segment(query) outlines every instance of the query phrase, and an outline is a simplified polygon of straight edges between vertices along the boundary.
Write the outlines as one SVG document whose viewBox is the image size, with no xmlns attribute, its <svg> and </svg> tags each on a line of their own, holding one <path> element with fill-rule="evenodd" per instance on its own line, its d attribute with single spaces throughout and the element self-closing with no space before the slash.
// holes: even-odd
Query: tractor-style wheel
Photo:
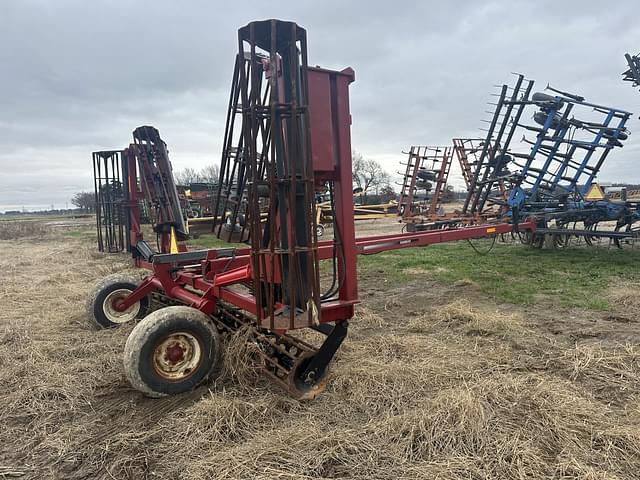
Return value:
<svg viewBox="0 0 640 480">
<path fill-rule="evenodd" d="M 519 236 L 521 243 L 529 246 L 532 248 L 543 248 L 545 236 L 540 234 L 531 233 L 529 230 L 524 232 L 519 232 Z"/>
<path fill-rule="evenodd" d="M 151 397 L 158 397 L 180 393 L 191 390 L 209 378 L 215 378 L 220 374 L 222 363 L 222 353 L 219 333 L 207 315 L 194 308 L 183 306 L 171 306 L 154 311 L 137 324 L 128 337 L 124 352 L 124 366 L 126 375 L 133 387 Z"/>
<path fill-rule="evenodd" d="M 88 295 L 86 307 L 87 315 L 99 328 L 113 328 L 142 317 L 146 314 L 149 306 L 149 302 L 148 298 L 144 298 L 124 311 L 119 311 L 115 308 L 115 304 L 123 299 L 131 293 L 137 286 L 139 281 L 130 276 L 119 274 L 114 274 L 106 277 L 96 284 Z"/>
</svg>

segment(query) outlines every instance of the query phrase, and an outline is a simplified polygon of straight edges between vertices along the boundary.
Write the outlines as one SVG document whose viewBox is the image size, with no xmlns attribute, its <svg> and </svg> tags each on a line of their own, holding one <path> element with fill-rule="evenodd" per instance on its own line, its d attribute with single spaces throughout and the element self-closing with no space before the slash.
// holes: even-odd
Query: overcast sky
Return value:
<svg viewBox="0 0 640 480">
<path fill-rule="evenodd" d="M 0 209 L 64 206 L 76 191 L 92 189 L 91 151 L 120 148 L 130 143 L 132 129 L 145 123 L 156 126 L 169 147 L 174 168 L 199 168 L 219 160 L 238 29 L 253 19 L 277 18 L 294 21 L 308 30 L 309 63 L 335 69 L 351 66 L 357 74 L 351 88 L 352 138 L 353 148 L 378 161 L 391 173 L 397 173 L 402 150 L 413 144 L 449 144 L 452 137 L 477 137 L 493 85 L 512 81 L 511 71 L 523 73 L 541 89 L 547 84 L 580 94 L 593 102 L 622 108 L 636 113 L 628 125 L 632 132 L 637 129 L 640 110 L 640 92 L 620 77 L 625 68 L 624 53 L 640 51 L 640 3 L 635 0 L 611 2 L 593 1 L 343 1 L 244 1 L 224 2 L 189 0 L 0 0 Z M 640 133 L 610 155 L 600 177 L 601 181 L 640 181 Z"/>
</svg>

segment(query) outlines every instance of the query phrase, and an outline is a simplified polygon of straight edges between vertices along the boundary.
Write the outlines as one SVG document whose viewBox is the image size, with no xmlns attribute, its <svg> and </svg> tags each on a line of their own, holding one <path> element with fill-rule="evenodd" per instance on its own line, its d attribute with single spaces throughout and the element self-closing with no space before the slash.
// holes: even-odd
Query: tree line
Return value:
<svg viewBox="0 0 640 480">
<path fill-rule="evenodd" d="M 391 175 L 383 169 L 379 162 L 364 157 L 361 153 L 354 151 L 352 155 L 353 187 L 361 190 L 361 197 L 363 205 L 372 201 L 381 201 L 385 202 L 395 198 L 396 194 L 391 181 Z M 174 172 L 174 180 L 177 185 L 187 186 L 194 183 L 205 183 L 218 184 L 220 172 L 218 164 L 211 164 L 199 170 L 187 167 Z M 71 203 L 83 212 L 88 213 L 95 212 L 95 192 L 80 191 L 72 197 Z"/>
</svg>

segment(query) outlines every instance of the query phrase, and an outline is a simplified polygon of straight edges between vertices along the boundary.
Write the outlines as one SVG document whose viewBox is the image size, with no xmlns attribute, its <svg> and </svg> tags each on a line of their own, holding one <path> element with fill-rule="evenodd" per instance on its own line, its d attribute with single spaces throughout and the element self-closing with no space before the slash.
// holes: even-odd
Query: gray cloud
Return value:
<svg viewBox="0 0 640 480">
<path fill-rule="evenodd" d="M 5 0 L 0 3 L 0 171 L 0 211 L 5 206 L 65 204 L 75 191 L 92 188 L 90 151 L 127 145 L 132 129 L 141 124 L 157 125 L 170 148 L 175 168 L 200 167 L 218 160 L 233 61 L 237 45 L 236 29 L 254 19 L 279 18 L 294 20 L 308 29 L 310 62 L 330 68 L 354 67 L 357 82 L 352 85 L 353 146 L 365 155 L 380 160 L 389 171 L 397 172 L 402 150 L 413 144 L 445 144 L 454 136 L 478 136 L 492 85 L 511 80 L 510 71 L 523 72 L 541 88 L 548 84 L 586 96 L 589 101 L 638 111 L 640 93 L 621 81 L 625 52 L 637 50 L 637 2 L 619 2 L 607 10 L 601 2 L 570 1 L 342 2 L 333 0 L 322 2 L 235 2 L 227 5 L 203 0 L 173 1 L 77 0 Z M 600 176 L 605 181 L 625 180 L 640 182 L 640 171 L 634 166 L 640 152 L 640 139 L 632 135 L 624 148 L 613 152 Z M 638 125 L 637 114 L 629 125 L 632 130 Z"/>
</svg>

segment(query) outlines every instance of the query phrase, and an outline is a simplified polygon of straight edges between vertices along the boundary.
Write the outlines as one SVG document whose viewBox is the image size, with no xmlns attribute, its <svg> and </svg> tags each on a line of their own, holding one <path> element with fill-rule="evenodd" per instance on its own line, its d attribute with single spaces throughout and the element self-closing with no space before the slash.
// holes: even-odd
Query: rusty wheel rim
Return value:
<svg viewBox="0 0 640 480">
<path fill-rule="evenodd" d="M 186 379 L 193 375 L 202 362 L 203 356 L 203 351 L 202 346 L 198 339 L 190 333 L 186 332 L 179 332 L 168 335 L 159 341 L 153 351 L 152 357 L 154 369 L 158 375 L 167 380 L 172 381 L 181 381 Z"/>
<path fill-rule="evenodd" d="M 131 294 L 131 290 L 127 289 L 118 289 L 109 293 L 105 298 L 103 305 L 103 310 L 104 314 L 109 321 L 115 324 L 120 324 L 129 322 L 135 319 L 139 313 L 141 307 L 140 302 L 137 302 L 124 311 L 118 311 L 115 307 L 116 303 L 123 301 L 127 296 Z"/>
</svg>

